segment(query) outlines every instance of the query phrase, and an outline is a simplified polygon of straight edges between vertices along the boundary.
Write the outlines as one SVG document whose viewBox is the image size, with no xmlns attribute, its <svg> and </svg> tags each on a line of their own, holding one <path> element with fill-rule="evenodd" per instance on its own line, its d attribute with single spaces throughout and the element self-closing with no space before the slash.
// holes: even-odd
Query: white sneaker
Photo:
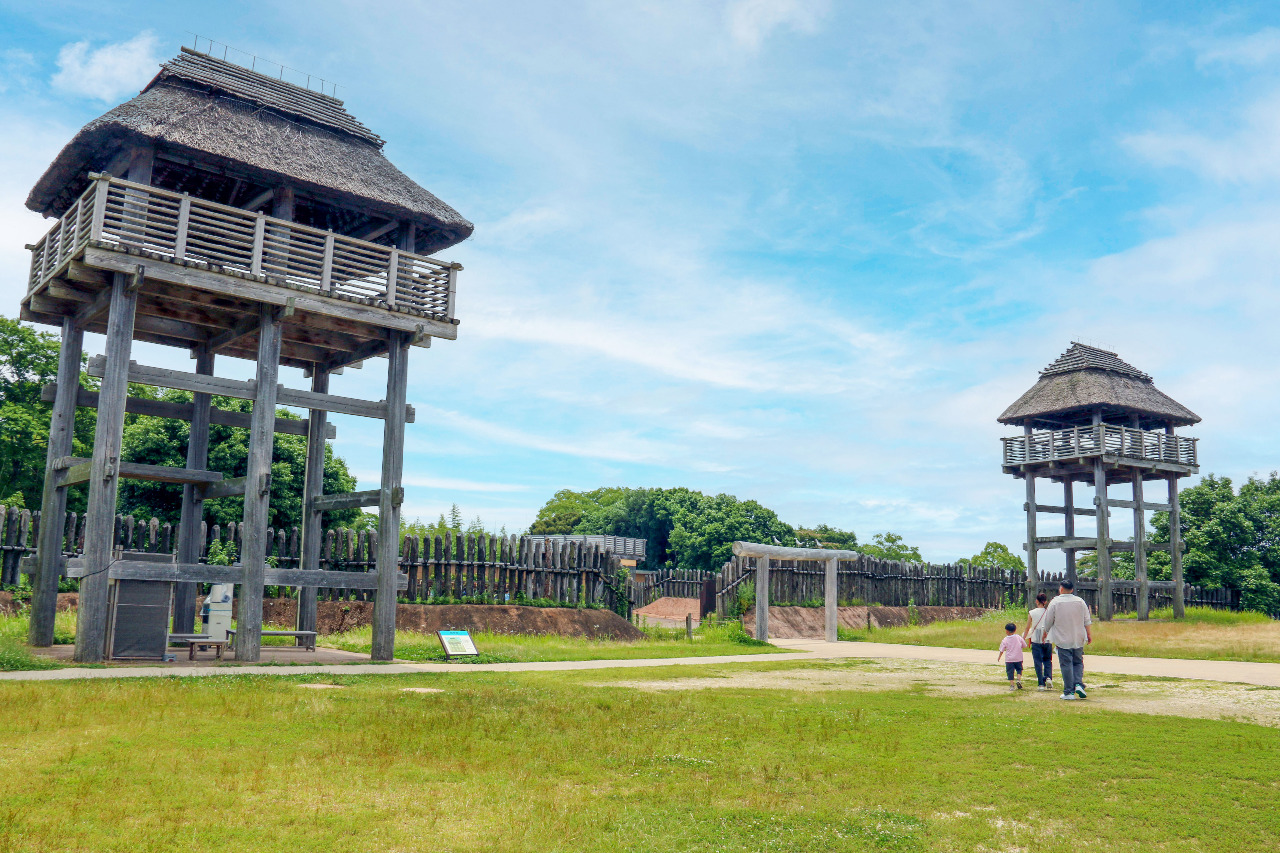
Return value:
<svg viewBox="0 0 1280 853">
<path fill-rule="evenodd" d="M 1061 696 L 1061 700 L 1068 701 L 1074 701 L 1078 698 L 1073 694 L 1065 694 Z"/>
<path fill-rule="evenodd" d="M 1012 684 L 1010 684 L 1008 689 L 1011 691 L 1015 691 L 1017 688 Z"/>
<path fill-rule="evenodd" d="M 1053 680 L 1050 678 L 1046 679 L 1045 686 L 1046 689 L 1053 689 Z"/>
<path fill-rule="evenodd" d="M 1080 699 L 1086 699 L 1086 693 L 1084 683 L 1076 684 L 1075 693 L 1076 697 Z"/>
<path fill-rule="evenodd" d="M 1048 688 L 1048 686 L 1044 684 L 1040 684 L 1042 685 L 1038 685 L 1038 691 L 1045 692 Z"/>
</svg>

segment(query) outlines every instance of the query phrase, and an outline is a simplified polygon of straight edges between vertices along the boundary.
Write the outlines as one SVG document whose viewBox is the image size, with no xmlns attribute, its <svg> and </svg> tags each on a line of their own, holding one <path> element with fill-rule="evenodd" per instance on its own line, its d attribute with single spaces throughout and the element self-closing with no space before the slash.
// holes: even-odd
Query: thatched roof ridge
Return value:
<svg viewBox="0 0 1280 853">
<path fill-rule="evenodd" d="M 174 78 L 208 87 L 293 117 L 351 134 L 380 147 L 384 141 L 349 113 L 340 99 L 256 72 L 233 63 L 184 47 L 179 55 L 163 65 L 160 73 L 147 88 L 163 80 Z"/>
<path fill-rule="evenodd" d="M 1101 408 L 1109 414 L 1130 413 L 1145 418 L 1186 426 L 1201 422 L 1199 416 L 1156 388 L 1151 377 L 1121 359 L 1114 353 L 1074 342 L 1070 349 L 1041 372 L 1041 379 L 1000 415 L 998 422 L 1006 424 L 1018 424 L 1037 419 L 1065 419 Z"/>
<path fill-rule="evenodd" d="M 28 208 L 49 215 L 61 214 L 87 185 L 87 173 L 101 170 L 122 147 L 144 144 L 217 167 L 243 172 L 267 185 L 287 182 L 318 196 L 345 199 L 346 203 L 391 218 L 419 223 L 418 253 L 431 253 L 460 242 L 471 234 L 474 226 L 457 211 L 397 169 L 380 150 L 380 143 L 346 130 L 338 130 L 315 118 L 301 120 L 298 116 L 192 80 L 163 70 L 141 94 L 86 125 L 57 156 L 26 199 Z"/>
</svg>

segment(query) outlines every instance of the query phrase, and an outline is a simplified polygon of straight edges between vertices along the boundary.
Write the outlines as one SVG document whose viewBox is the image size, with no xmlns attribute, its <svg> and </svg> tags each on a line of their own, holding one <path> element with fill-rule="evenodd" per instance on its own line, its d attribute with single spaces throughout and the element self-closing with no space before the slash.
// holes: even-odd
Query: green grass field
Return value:
<svg viewBox="0 0 1280 853">
<path fill-rule="evenodd" d="M 0 717 L 0 851 L 438 850 L 445 851 L 793 851 L 1272 851 L 1280 825 L 1275 799 L 1280 730 L 1242 723 L 1109 712 L 1102 702 L 1061 704 L 1031 697 L 929 695 L 922 684 L 875 692 L 745 689 L 727 676 L 787 673 L 858 676 L 872 662 L 793 664 L 765 661 L 748 664 L 562 673 L 330 676 L 346 689 L 304 690 L 304 676 L 220 677 L 49 683 L 0 683 L 0 707 L 20 710 Z M 693 676 L 715 679 L 718 689 L 649 692 L 606 683 L 626 679 L 664 680 Z M 437 688 L 441 693 L 403 693 L 409 686 Z"/>
<path fill-rule="evenodd" d="M 1153 611 L 1152 621 L 1140 622 L 1132 618 L 1118 618 L 1109 623 L 1095 621 L 1092 627 L 1094 641 L 1087 649 L 1088 654 L 1266 662 L 1280 662 L 1280 621 L 1272 620 L 1264 614 L 1250 612 L 1236 613 L 1205 608 L 1188 608 L 1185 620 L 1173 620 L 1171 611 Z M 1004 625 L 1012 620 L 1022 632 L 1027 619 L 1026 609 L 1017 608 L 1006 611 L 989 613 L 977 619 L 933 623 L 929 625 L 839 631 L 841 640 L 995 650 L 1004 635 Z"/>
<path fill-rule="evenodd" d="M 695 632 L 693 642 L 688 640 L 683 629 L 647 627 L 645 638 L 635 642 L 568 637 L 553 635 L 518 635 L 481 632 L 472 635 L 480 655 L 474 663 L 664 658 L 674 657 L 779 653 L 789 651 L 755 642 L 747 636 L 737 622 L 707 623 Z M 396 657 L 403 660 L 443 662 L 446 658 L 435 635 L 400 630 L 396 636 Z M 368 655 L 371 648 L 371 628 L 365 627 L 340 634 L 321 637 L 320 645 Z"/>
<path fill-rule="evenodd" d="M 634 642 L 565 637 L 553 635 L 522 635 L 479 633 L 472 635 L 481 656 L 464 661 L 481 663 L 659 658 L 782 653 L 788 651 L 758 643 L 748 637 L 737 622 L 709 622 L 696 631 L 690 642 L 683 629 L 652 627 L 645 629 L 645 638 Z M 21 614 L 14 616 L 0 616 L 0 671 L 32 670 L 58 668 L 61 664 L 33 654 L 25 645 L 28 625 L 27 616 Z M 436 635 L 400 630 L 396 640 L 397 659 L 418 661 L 442 661 L 446 659 Z M 371 650 L 371 627 L 320 637 L 319 645 L 365 654 Z M 75 612 L 58 613 L 55 634 L 55 643 L 73 643 L 75 633 Z M 263 637 L 262 645 L 294 645 L 294 639 L 286 637 Z"/>
</svg>

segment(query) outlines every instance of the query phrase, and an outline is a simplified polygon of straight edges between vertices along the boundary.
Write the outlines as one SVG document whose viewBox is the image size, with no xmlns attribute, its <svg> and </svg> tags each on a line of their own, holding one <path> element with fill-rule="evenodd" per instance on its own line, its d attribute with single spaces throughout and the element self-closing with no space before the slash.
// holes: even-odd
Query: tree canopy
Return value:
<svg viewBox="0 0 1280 853">
<path fill-rule="evenodd" d="M 1183 558 L 1185 580 L 1196 585 L 1233 587 L 1241 590 L 1245 608 L 1275 613 L 1280 611 L 1280 474 L 1273 472 L 1265 479 L 1250 477 L 1237 491 L 1229 478 L 1207 475 L 1198 485 L 1180 491 L 1181 534 L 1188 547 Z M 1169 543 L 1169 514 L 1164 512 L 1154 514 L 1152 542 Z M 1169 555 L 1157 552 L 1149 560 L 1153 576 L 1168 577 Z"/>
<path fill-rule="evenodd" d="M 39 507 L 43 486 L 51 411 L 51 405 L 40 401 L 42 385 L 56 381 L 60 342 L 57 335 L 33 329 L 7 317 L 0 316 L 0 503 L 7 506 L 20 505 L 35 509 Z M 96 410 L 82 409 L 77 413 L 73 454 L 79 456 L 90 456 L 96 419 Z M 84 496 L 73 489 L 68 504 L 73 510 L 83 510 Z M 81 384 L 96 389 L 96 382 L 82 375 Z"/>
<path fill-rule="evenodd" d="M 307 439 L 303 436 L 276 434 L 272 457 L 269 525 L 277 528 L 301 525 Z M 187 421 L 129 414 L 124 429 L 122 459 L 126 461 L 185 468 L 189 429 Z M 180 514 L 182 486 L 138 480 L 121 480 L 118 504 L 121 512 L 176 523 Z M 209 470 L 219 471 L 229 478 L 243 476 L 247 473 L 248 430 L 214 424 L 210 429 Z M 353 492 L 357 482 L 342 459 L 326 444 L 323 488 L 325 494 Z M 229 497 L 205 501 L 205 519 L 211 524 L 239 523 L 243 516 L 243 497 Z M 368 524 L 373 517 L 356 508 L 325 513 L 325 526 L 360 527 Z M 168 389 L 156 393 L 147 387 L 132 387 L 130 393 L 173 402 L 191 402 L 191 392 Z M 213 405 L 224 410 L 250 412 L 252 401 L 214 396 Z M 277 416 L 297 420 L 297 416 L 281 408 Z"/>
<path fill-rule="evenodd" d="M 865 544 L 858 549 L 867 555 L 883 559 L 915 563 L 925 562 L 917 546 L 908 546 L 901 535 L 890 532 L 886 532 L 874 535 L 871 543 Z"/>
<path fill-rule="evenodd" d="M 1014 570 L 1026 571 L 1026 566 L 1022 558 L 1013 553 L 1002 543 L 992 541 L 987 543 L 981 551 L 970 558 L 960 560 L 959 562 L 972 568 L 989 569 Z"/>
<path fill-rule="evenodd" d="M 33 329 L 17 321 L 0 315 L 0 503 L 38 509 L 43 489 L 51 406 L 40 399 L 42 385 L 56 381 L 60 341 L 58 335 Z M 125 419 L 122 460 L 185 468 L 189 423 L 182 421 L 129 414 Z M 270 525 L 287 527 L 300 524 L 306 448 L 305 437 L 277 434 L 273 453 Z M 121 480 L 118 503 L 118 512 L 175 523 L 179 516 L 182 486 L 134 480 Z M 209 470 L 220 471 L 229 478 L 246 474 L 248 430 L 215 425 L 211 426 Z M 344 461 L 326 447 L 324 493 L 348 493 L 357 486 Z M 91 457 L 96 423 L 96 409 L 79 407 L 76 413 L 73 455 Z M 241 522 L 244 499 L 232 496 L 205 502 L 206 519 L 211 523 Z M 178 402 L 191 402 L 190 392 L 130 385 L 129 395 Z M 373 516 L 353 509 L 326 513 L 326 524 L 336 526 L 364 526 Z M 220 409 L 251 412 L 251 401 L 217 397 L 212 404 Z M 83 512 L 86 488 L 69 488 L 68 509 Z M 81 386 L 96 390 L 97 382 L 81 372 Z M 279 410 L 280 417 L 298 418 L 285 410 Z"/>
</svg>

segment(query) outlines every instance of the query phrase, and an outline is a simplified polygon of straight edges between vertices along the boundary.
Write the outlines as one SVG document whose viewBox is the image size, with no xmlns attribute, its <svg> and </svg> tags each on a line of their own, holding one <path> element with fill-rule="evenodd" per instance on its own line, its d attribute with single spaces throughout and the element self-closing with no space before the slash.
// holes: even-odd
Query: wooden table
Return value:
<svg viewBox="0 0 1280 853">
<path fill-rule="evenodd" d="M 304 641 L 303 647 L 305 650 L 314 652 L 316 649 L 316 644 L 317 632 L 311 631 L 264 630 L 263 629 L 260 636 L 290 636 Z M 233 640 L 236 632 L 234 629 L 227 631 L 227 638 L 229 642 Z"/>
<path fill-rule="evenodd" d="M 223 652 L 228 642 L 227 640 L 214 640 L 207 638 L 188 638 L 181 641 L 188 644 L 189 650 L 189 660 L 196 660 L 195 655 L 197 648 L 213 647 L 215 651 L 215 659 L 220 660 L 223 658 Z"/>
</svg>

